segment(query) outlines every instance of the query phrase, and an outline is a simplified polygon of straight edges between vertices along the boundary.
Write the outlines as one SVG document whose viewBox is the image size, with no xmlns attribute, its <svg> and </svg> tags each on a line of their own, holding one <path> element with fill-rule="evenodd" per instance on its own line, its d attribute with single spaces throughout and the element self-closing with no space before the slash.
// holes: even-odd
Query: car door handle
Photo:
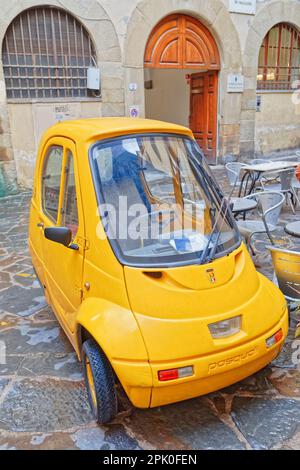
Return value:
<svg viewBox="0 0 300 470">
<path fill-rule="evenodd" d="M 44 223 L 42 222 L 38 223 L 37 222 L 37 227 L 40 228 L 44 228 Z"/>
</svg>

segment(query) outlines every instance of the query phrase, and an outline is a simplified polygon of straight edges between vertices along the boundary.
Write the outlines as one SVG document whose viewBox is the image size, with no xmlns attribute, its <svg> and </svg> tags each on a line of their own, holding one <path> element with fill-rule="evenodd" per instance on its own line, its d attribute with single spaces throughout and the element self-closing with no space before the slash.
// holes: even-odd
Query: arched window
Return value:
<svg viewBox="0 0 300 470">
<path fill-rule="evenodd" d="M 294 81 L 300 79 L 300 35 L 296 28 L 287 23 L 280 23 L 275 26 L 267 33 L 260 50 L 257 82 L 259 90 L 291 90 Z"/>
<path fill-rule="evenodd" d="M 60 9 L 49 7 L 39 7 L 24 11 L 12 21 L 6 32 L 2 47 L 2 58 L 8 99 L 76 98 L 89 96 L 86 83 L 87 68 L 96 64 L 96 56 L 94 46 L 88 33 L 82 24 L 70 14 Z"/>
</svg>

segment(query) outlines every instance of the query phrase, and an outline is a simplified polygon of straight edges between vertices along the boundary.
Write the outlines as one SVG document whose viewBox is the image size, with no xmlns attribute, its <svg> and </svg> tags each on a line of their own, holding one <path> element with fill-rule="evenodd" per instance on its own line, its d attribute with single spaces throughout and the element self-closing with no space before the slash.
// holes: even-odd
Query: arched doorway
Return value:
<svg viewBox="0 0 300 470">
<path fill-rule="evenodd" d="M 210 31 L 198 20 L 190 16 L 182 14 L 173 14 L 166 17 L 155 26 L 150 35 L 146 46 L 144 59 L 145 75 L 145 88 L 146 116 L 176 122 L 190 127 L 194 133 L 195 137 L 206 156 L 211 162 L 215 162 L 217 142 L 218 76 L 220 68 L 220 58 L 217 45 Z"/>
</svg>

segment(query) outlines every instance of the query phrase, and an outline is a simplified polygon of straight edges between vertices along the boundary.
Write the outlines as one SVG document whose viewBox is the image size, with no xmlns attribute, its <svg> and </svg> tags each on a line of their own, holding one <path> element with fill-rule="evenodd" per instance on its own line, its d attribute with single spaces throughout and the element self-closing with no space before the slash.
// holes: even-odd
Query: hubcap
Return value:
<svg viewBox="0 0 300 470">
<path fill-rule="evenodd" d="M 87 380 L 91 398 L 93 403 L 94 408 L 97 409 L 97 404 L 96 393 L 93 375 L 92 376 L 92 371 L 90 363 L 88 358 L 86 357 L 85 361 Z"/>
</svg>

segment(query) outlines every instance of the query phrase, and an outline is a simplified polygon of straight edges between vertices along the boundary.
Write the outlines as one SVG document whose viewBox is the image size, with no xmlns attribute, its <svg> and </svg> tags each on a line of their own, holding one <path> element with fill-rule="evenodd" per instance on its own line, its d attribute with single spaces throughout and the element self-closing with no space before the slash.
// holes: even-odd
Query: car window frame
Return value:
<svg viewBox="0 0 300 470">
<path fill-rule="evenodd" d="M 73 239 L 73 241 L 79 237 L 85 237 L 85 227 L 82 202 L 80 182 L 78 168 L 76 143 L 70 138 L 62 136 L 52 136 L 45 144 L 41 152 L 41 156 L 38 171 L 38 184 L 37 188 L 38 202 L 40 213 L 45 222 L 44 226 L 55 227 L 59 227 L 61 223 L 62 217 L 61 210 L 63 206 L 66 176 L 64 169 L 66 164 L 68 151 L 72 152 L 74 167 L 75 183 L 77 203 L 78 219 L 78 228 L 76 236 Z M 45 159 L 49 150 L 53 146 L 61 146 L 63 149 L 63 153 L 61 173 L 58 215 L 56 222 L 54 223 L 43 210 L 42 197 L 42 177 Z"/>
<path fill-rule="evenodd" d="M 98 207 L 103 204 L 104 198 L 101 183 L 98 178 L 93 153 L 94 149 L 100 142 L 105 145 L 118 139 L 126 138 L 127 139 L 139 137 L 159 136 L 166 137 L 180 137 L 190 141 L 196 143 L 195 139 L 189 135 L 181 133 L 173 132 L 147 131 L 149 132 L 140 132 L 124 134 L 118 134 L 112 137 L 100 139 L 99 138 L 90 143 L 88 153 L 89 165 L 93 183 L 94 191 Z M 154 262 L 141 261 L 137 260 L 133 261 L 124 255 L 116 240 L 111 239 L 106 234 L 106 238 L 118 262 L 123 266 L 138 268 L 153 269 L 161 269 L 181 267 L 199 264 L 199 260 L 195 257 L 187 258 L 184 260 L 177 259 L 165 261 L 161 260 Z M 242 240 L 237 230 L 238 238 L 235 244 L 229 249 L 216 254 L 214 260 L 222 258 L 231 254 L 241 246 Z M 105 221 L 103 221 L 103 217 L 99 214 L 100 221 L 103 227 L 105 225 Z M 199 155 L 205 159 L 199 147 Z M 234 218 L 233 219 L 234 228 L 237 229 L 237 228 Z"/>
<path fill-rule="evenodd" d="M 57 223 L 59 219 L 60 210 L 61 188 L 62 176 L 63 172 L 64 154 L 64 146 L 60 143 L 55 142 L 51 142 L 45 148 L 42 157 L 41 162 L 41 166 L 39 174 L 39 187 L 40 205 L 40 209 L 41 213 L 45 219 L 47 219 L 52 226 L 58 226 Z M 57 217 L 55 221 L 45 210 L 44 204 L 43 185 L 43 175 L 46 163 L 48 162 L 49 155 L 51 148 L 56 147 L 61 147 L 62 153 L 60 173 L 59 194 L 58 198 Z"/>
</svg>

